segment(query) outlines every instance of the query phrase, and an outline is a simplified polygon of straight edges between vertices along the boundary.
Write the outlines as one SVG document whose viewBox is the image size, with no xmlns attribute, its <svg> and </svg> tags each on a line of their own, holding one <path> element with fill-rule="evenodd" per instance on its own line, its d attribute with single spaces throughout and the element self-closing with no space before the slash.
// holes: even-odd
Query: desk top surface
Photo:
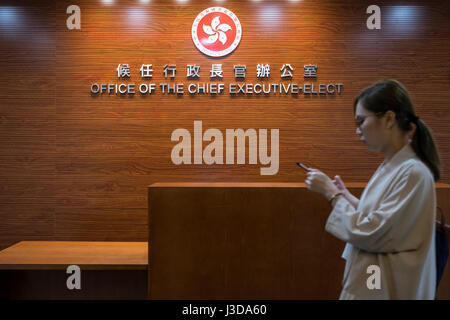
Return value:
<svg viewBox="0 0 450 320">
<path fill-rule="evenodd" d="M 77 265 L 82 269 L 105 270 L 147 270 L 148 260 L 148 242 L 115 242 L 61 241 L 22 241 L 0 251 L 0 269 L 7 270 L 42 270 L 65 269 L 70 265 Z"/>
<path fill-rule="evenodd" d="M 186 187 L 192 187 L 190 188 L 199 187 L 226 187 L 257 188 L 306 188 L 306 183 L 279 182 L 261 182 L 257 183 L 253 182 L 158 182 L 150 185 L 149 188 Z M 349 182 L 344 184 L 346 184 L 347 188 L 364 188 L 368 184 L 365 182 Z M 447 184 L 438 182 L 436 185 L 437 188 L 443 188 L 448 189 L 450 188 L 450 184 Z"/>
</svg>

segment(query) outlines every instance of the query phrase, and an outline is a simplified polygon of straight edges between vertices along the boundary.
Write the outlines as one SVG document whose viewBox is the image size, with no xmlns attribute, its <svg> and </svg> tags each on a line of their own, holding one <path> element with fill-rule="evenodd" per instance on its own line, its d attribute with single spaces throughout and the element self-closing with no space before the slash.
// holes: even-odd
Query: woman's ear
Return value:
<svg viewBox="0 0 450 320">
<path fill-rule="evenodd" d="M 385 113 L 385 117 L 387 126 L 388 129 L 392 129 L 394 126 L 396 122 L 395 113 L 392 111 L 390 110 Z"/>
</svg>

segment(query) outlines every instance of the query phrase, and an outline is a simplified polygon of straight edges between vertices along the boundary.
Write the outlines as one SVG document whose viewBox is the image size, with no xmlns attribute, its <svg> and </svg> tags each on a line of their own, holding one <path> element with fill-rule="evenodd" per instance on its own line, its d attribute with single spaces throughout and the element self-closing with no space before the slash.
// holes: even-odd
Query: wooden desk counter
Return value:
<svg viewBox="0 0 450 320">
<path fill-rule="evenodd" d="M 332 208 L 322 196 L 307 190 L 305 183 L 156 183 L 149 186 L 149 295 L 150 299 L 338 299 L 341 289 L 341 284 L 345 263 L 341 256 L 345 243 L 326 232 L 325 225 Z M 437 202 L 446 212 L 450 212 L 450 185 L 437 184 Z M 448 265 L 437 296 L 443 300 L 450 298 L 450 273 Z M 360 197 L 366 183 L 348 183 L 347 187 L 355 196 Z"/>
<path fill-rule="evenodd" d="M 23 241 L 0 251 L 0 270 L 52 270 L 65 269 L 71 264 L 77 265 L 83 270 L 146 270 L 148 263 L 148 242 L 88 242 L 84 241 L 80 242 L 74 241 Z"/>
<path fill-rule="evenodd" d="M 0 299 L 10 299 L 14 300 L 27 299 L 67 299 L 71 300 L 88 299 L 112 299 L 116 300 L 147 299 L 147 285 L 148 247 L 147 242 L 120 242 L 36 241 L 23 241 L 0 251 Z M 79 265 L 81 272 L 81 289 L 68 290 L 66 282 L 69 276 L 66 272 L 68 265 Z"/>
</svg>

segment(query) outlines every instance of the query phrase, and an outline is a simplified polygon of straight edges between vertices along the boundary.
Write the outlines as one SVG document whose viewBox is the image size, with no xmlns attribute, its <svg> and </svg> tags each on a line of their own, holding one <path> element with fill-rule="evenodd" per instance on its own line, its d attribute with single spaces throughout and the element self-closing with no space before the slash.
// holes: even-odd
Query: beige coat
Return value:
<svg viewBox="0 0 450 320">
<path fill-rule="evenodd" d="M 339 197 L 327 221 L 326 230 L 347 243 L 343 254 L 346 264 L 342 283 L 343 287 L 340 299 L 434 299 L 436 286 L 435 237 L 435 225 L 436 199 L 434 179 L 430 170 L 417 156 L 408 143 L 387 162 L 381 164 L 370 180 L 362 195 L 357 210 L 345 198 Z M 379 266 L 381 288 L 368 289 L 367 280 L 373 275 L 373 271 L 367 268 L 372 265 Z M 374 283 L 372 277 L 369 283 Z"/>
</svg>

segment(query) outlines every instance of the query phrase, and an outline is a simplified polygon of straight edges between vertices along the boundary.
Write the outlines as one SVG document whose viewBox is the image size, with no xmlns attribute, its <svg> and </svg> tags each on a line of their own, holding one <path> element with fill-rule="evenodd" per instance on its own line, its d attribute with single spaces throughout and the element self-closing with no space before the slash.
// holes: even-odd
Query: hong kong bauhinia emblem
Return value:
<svg viewBox="0 0 450 320">
<path fill-rule="evenodd" d="M 195 19 L 192 28 L 192 39 L 197 48 L 203 53 L 209 56 L 215 57 L 219 57 L 227 55 L 234 51 L 238 45 L 242 37 L 242 28 L 238 18 L 234 13 L 227 9 L 222 7 L 212 7 L 202 11 Z"/>
</svg>

